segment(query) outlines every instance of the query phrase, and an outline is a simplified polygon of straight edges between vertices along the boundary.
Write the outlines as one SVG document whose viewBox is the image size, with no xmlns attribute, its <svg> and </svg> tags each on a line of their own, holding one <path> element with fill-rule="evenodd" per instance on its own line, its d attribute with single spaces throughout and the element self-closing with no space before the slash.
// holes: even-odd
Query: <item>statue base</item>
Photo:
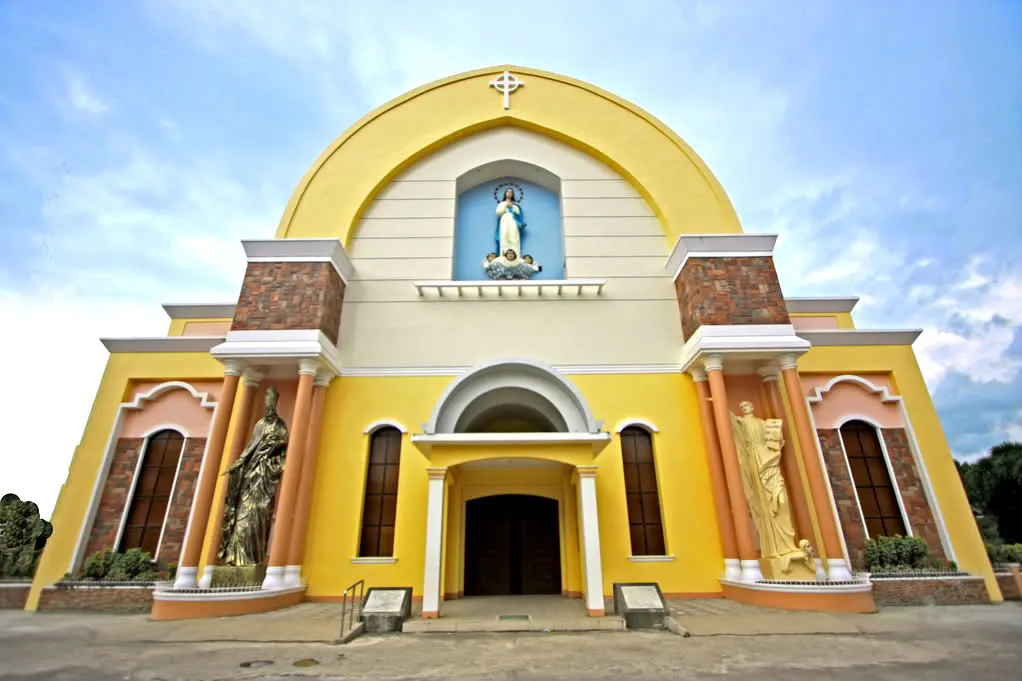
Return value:
<svg viewBox="0 0 1022 681">
<path fill-rule="evenodd" d="M 241 566 L 214 566 L 210 588 L 218 588 L 260 586 L 265 576 L 266 565 L 243 565 Z"/>
<path fill-rule="evenodd" d="M 817 581 L 816 570 L 816 560 L 800 550 L 783 556 L 764 557 L 760 559 L 760 567 L 764 578 L 771 580 L 809 581 Z"/>
</svg>

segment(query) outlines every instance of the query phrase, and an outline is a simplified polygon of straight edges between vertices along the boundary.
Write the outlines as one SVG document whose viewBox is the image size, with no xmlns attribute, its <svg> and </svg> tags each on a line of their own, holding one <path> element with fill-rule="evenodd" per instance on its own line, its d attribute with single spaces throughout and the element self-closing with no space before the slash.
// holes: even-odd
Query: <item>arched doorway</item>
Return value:
<svg viewBox="0 0 1022 681">
<path fill-rule="evenodd" d="M 552 499 L 531 495 L 505 494 L 474 499 L 466 502 L 464 577 L 465 595 L 561 594 L 560 533 L 558 503 Z"/>
</svg>

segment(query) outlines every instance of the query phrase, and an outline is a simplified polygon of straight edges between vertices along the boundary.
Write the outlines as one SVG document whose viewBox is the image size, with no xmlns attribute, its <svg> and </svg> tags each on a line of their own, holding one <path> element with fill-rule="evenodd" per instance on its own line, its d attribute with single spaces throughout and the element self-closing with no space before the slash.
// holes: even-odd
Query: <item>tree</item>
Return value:
<svg viewBox="0 0 1022 681">
<path fill-rule="evenodd" d="M 0 500 L 0 577 L 32 577 L 42 551 L 53 530 L 51 523 L 40 518 L 38 506 L 31 501 L 22 501 L 16 494 L 6 494 Z"/>
<path fill-rule="evenodd" d="M 995 526 L 1000 539 L 1009 544 L 1022 543 L 1022 442 L 1004 442 L 992 448 L 989 455 L 973 463 L 956 464 L 971 505 L 986 539 L 990 524 Z"/>
</svg>

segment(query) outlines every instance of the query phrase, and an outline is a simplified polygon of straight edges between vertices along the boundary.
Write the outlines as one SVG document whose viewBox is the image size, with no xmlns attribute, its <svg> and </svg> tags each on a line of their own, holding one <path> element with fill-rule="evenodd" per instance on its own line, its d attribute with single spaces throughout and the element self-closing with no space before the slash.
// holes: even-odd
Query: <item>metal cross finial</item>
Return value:
<svg viewBox="0 0 1022 681">
<path fill-rule="evenodd" d="M 504 110 L 510 109 L 510 94 L 525 84 L 515 76 L 505 70 L 502 74 L 488 84 L 504 96 Z"/>
</svg>

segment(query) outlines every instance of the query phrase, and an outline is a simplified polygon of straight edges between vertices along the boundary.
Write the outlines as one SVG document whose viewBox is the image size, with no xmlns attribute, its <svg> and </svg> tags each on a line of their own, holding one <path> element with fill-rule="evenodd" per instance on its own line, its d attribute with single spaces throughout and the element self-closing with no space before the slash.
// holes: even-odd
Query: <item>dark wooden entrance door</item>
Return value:
<svg viewBox="0 0 1022 681">
<path fill-rule="evenodd" d="M 465 595 L 552 594 L 561 594 L 559 517 L 557 501 L 542 497 L 523 495 L 502 495 L 471 500 L 466 505 L 465 566 Z"/>
</svg>

